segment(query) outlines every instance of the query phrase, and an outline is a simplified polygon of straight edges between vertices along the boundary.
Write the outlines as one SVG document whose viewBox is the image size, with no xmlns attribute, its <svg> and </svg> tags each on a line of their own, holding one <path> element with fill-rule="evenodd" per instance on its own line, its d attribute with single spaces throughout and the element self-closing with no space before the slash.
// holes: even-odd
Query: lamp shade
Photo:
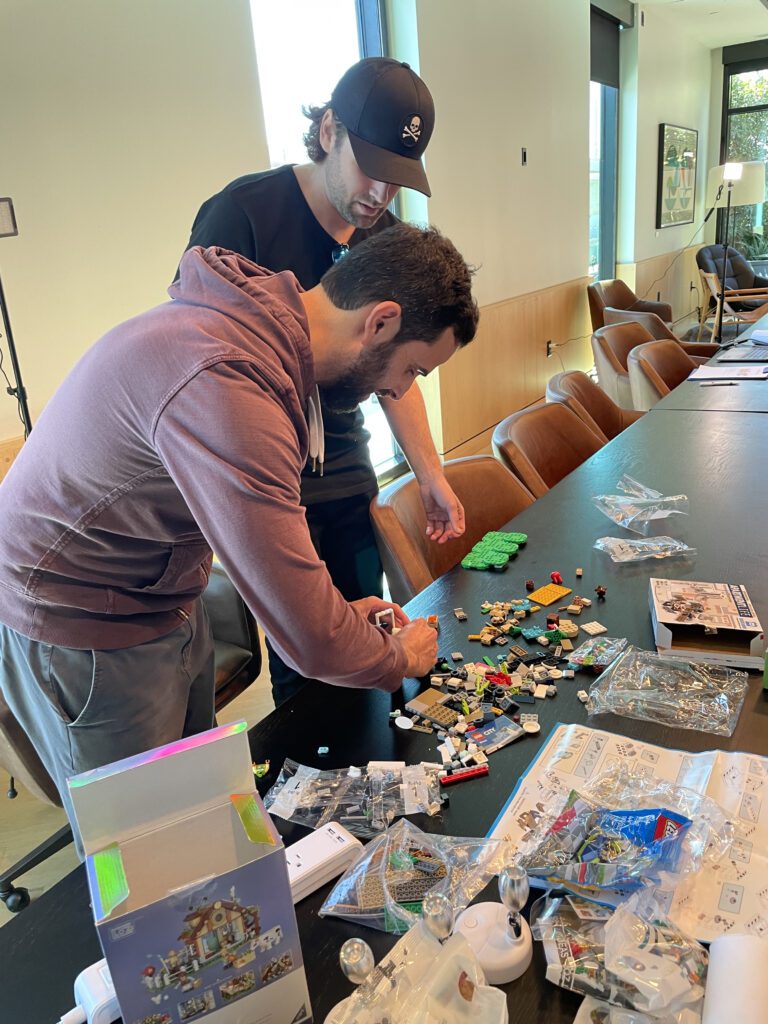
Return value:
<svg viewBox="0 0 768 1024">
<path fill-rule="evenodd" d="M 766 177 L 766 164 L 761 161 L 746 161 L 741 164 L 742 171 L 740 179 L 733 181 L 731 196 L 731 207 L 737 206 L 761 204 L 765 201 Z M 723 184 L 726 166 L 733 166 L 724 164 L 711 168 L 708 174 L 705 205 L 707 209 L 714 206 L 723 208 L 727 206 L 728 188 L 727 183 L 717 199 L 718 188 Z"/>
</svg>

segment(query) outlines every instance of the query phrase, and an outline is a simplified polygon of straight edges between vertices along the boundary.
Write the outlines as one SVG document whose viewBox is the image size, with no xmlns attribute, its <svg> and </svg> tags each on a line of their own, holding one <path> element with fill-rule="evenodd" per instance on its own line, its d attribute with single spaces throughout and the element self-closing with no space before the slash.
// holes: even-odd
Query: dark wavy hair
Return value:
<svg viewBox="0 0 768 1024">
<path fill-rule="evenodd" d="M 324 115 L 331 107 L 330 102 L 320 106 L 302 106 L 303 115 L 310 121 L 310 126 L 302 137 L 309 159 L 315 163 L 321 163 L 327 155 L 320 142 L 319 138 L 321 121 Z M 335 144 L 339 146 L 346 136 L 346 128 L 334 113 L 333 119 L 336 130 Z"/>
<path fill-rule="evenodd" d="M 399 223 L 373 235 L 354 247 L 325 273 L 321 280 L 322 288 L 336 307 L 351 310 L 373 303 L 391 300 L 399 304 L 402 311 L 401 327 L 394 341 L 434 341 L 448 328 L 452 328 L 458 344 L 463 347 L 474 338 L 479 318 L 478 306 L 471 293 L 471 279 L 474 272 L 451 242 L 435 228 Z"/>
</svg>

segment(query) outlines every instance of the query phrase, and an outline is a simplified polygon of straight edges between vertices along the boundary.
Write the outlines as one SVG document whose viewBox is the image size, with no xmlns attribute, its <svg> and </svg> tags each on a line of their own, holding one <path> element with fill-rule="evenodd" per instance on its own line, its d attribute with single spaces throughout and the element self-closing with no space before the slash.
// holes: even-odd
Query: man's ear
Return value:
<svg viewBox="0 0 768 1024">
<path fill-rule="evenodd" d="M 385 300 L 372 306 L 365 318 L 363 336 L 363 347 L 374 347 L 392 340 L 399 333 L 402 320 L 402 312 L 399 304 L 391 300 Z"/>
<path fill-rule="evenodd" d="M 334 143 L 335 133 L 334 115 L 332 109 L 328 108 L 324 113 L 320 122 L 318 138 L 321 146 L 326 154 L 330 153 Z"/>
</svg>

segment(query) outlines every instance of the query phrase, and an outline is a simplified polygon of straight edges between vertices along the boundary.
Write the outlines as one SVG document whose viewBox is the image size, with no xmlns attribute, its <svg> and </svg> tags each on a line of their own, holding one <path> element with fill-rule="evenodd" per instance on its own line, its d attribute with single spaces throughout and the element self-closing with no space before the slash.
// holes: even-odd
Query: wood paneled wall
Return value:
<svg viewBox="0 0 768 1024">
<path fill-rule="evenodd" d="M 451 458 L 489 450 L 491 429 L 504 417 L 543 398 L 548 378 L 564 369 L 588 369 L 593 363 L 590 341 L 591 331 L 585 287 L 589 279 L 585 277 L 483 307 L 477 336 L 471 344 L 456 354 L 439 372 L 440 410 L 442 438 L 437 440 L 440 453 Z M 560 346 L 549 359 L 546 354 L 548 339 Z"/>
<path fill-rule="evenodd" d="M 679 250 L 634 263 L 620 264 L 617 268 L 617 276 L 625 280 L 641 298 L 656 300 L 660 292 L 661 300 L 671 303 L 674 322 L 683 320 L 696 312 L 701 302 L 701 283 L 695 257 L 700 245 L 696 245 L 683 250 Z"/>
<path fill-rule="evenodd" d="M 13 461 L 23 445 L 24 439 L 22 435 L 21 436 L 0 441 L 0 482 L 5 477 Z"/>
</svg>

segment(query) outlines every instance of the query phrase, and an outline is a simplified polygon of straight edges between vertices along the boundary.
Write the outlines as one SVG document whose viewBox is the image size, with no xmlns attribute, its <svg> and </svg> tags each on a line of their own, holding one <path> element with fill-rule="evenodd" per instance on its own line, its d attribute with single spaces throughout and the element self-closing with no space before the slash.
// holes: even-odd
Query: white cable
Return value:
<svg viewBox="0 0 768 1024">
<path fill-rule="evenodd" d="M 59 1024 L 86 1024 L 87 1020 L 87 1015 L 84 1009 L 78 1005 L 63 1015 L 58 1023 Z"/>
</svg>

